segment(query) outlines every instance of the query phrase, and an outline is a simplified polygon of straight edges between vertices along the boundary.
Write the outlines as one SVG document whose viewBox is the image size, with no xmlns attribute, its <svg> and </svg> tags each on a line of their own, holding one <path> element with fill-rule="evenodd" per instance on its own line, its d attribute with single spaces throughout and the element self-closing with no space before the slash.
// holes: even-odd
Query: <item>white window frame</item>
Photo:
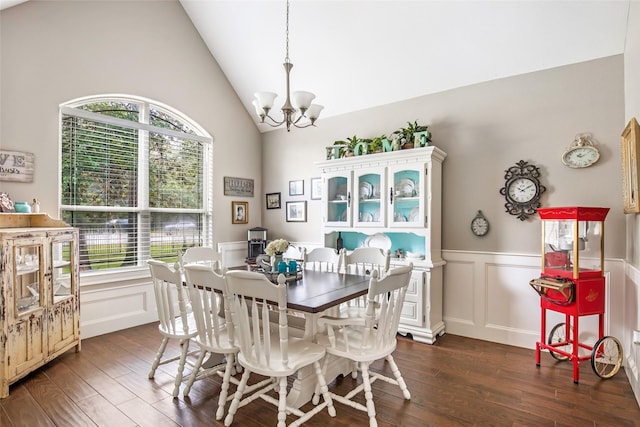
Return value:
<svg viewBox="0 0 640 427">
<path fill-rule="evenodd" d="M 179 137 L 183 137 L 203 143 L 204 157 L 202 168 L 203 177 L 202 200 L 202 209 L 180 209 L 179 213 L 198 213 L 202 215 L 202 231 L 203 245 L 211 246 L 213 242 L 212 201 L 211 193 L 212 183 L 212 146 L 213 138 L 198 124 L 180 111 L 154 100 L 130 95 L 98 95 L 71 100 L 59 106 L 59 146 L 58 203 L 61 217 L 63 211 L 79 210 L 88 211 L 133 212 L 137 212 L 139 219 L 142 214 L 149 215 L 156 212 L 176 212 L 176 209 L 149 207 L 148 181 L 149 173 L 148 160 L 145 160 L 149 132 L 157 132 Z M 139 174 L 138 189 L 138 200 L 136 208 L 99 207 L 68 205 L 62 205 L 62 119 L 66 114 L 115 125 L 136 128 L 140 131 L 139 143 L 141 147 L 138 158 L 138 170 L 144 172 Z M 146 260 L 150 258 L 149 242 L 138 238 L 137 257 L 138 261 L 136 266 L 97 270 L 81 271 L 82 278 L 90 278 L 89 282 L 100 283 L 107 274 L 111 280 L 130 278 L 136 276 L 140 277 L 149 275 Z M 140 108 L 138 123 L 84 110 L 77 107 L 98 102 L 121 102 L 138 104 Z M 192 129 L 194 133 L 190 134 L 157 127 L 148 124 L 149 112 L 151 108 L 172 116 Z M 138 221 L 138 226 L 145 227 L 144 221 Z M 149 228 L 147 224 L 143 232 L 148 232 Z M 85 279 L 82 284 L 90 284 Z"/>
</svg>

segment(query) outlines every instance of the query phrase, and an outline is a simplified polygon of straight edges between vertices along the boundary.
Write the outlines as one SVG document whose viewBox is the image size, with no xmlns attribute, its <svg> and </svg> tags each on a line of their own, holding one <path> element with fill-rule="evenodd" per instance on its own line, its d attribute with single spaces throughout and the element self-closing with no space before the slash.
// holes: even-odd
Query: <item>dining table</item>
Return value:
<svg viewBox="0 0 640 427">
<path fill-rule="evenodd" d="M 313 341 L 318 330 L 318 318 L 345 302 L 367 294 L 371 277 L 351 274 L 321 271 L 307 270 L 302 269 L 295 277 L 289 277 L 286 283 L 287 289 L 287 308 L 295 313 L 303 315 L 305 320 L 303 338 Z M 311 400 L 316 386 L 316 378 L 312 367 L 306 367 L 299 371 L 294 381 L 287 397 L 288 403 L 295 407 L 300 407 Z M 345 375 L 351 372 L 351 366 L 347 361 L 335 359 L 329 361 L 325 377 L 328 384 L 339 375 Z M 227 270 L 241 270 L 256 271 L 258 268 L 251 264 L 241 266 L 231 267 Z M 267 276 L 275 278 L 277 275 L 266 272 Z"/>
</svg>

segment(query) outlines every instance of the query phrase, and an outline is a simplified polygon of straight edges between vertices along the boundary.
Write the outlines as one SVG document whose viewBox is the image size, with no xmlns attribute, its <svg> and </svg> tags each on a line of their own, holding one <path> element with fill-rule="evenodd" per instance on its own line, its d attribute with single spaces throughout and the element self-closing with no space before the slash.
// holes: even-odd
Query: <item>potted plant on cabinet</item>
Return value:
<svg viewBox="0 0 640 427">
<path fill-rule="evenodd" d="M 416 135 L 422 134 L 425 144 L 431 141 L 430 134 L 428 131 L 428 126 L 422 125 L 418 125 L 417 120 L 413 122 L 407 122 L 407 126 L 394 131 L 394 137 L 398 138 L 399 144 L 402 149 L 414 148 L 415 140 Z"/>
<path fill-rule="evenodd" d="M 368 153 L 381 153 L 383 150 L 383 141 L 387 139 L 386 135 L 383 135 L 373 138 L 369 144 L 369 148 Z"/>
</svg>

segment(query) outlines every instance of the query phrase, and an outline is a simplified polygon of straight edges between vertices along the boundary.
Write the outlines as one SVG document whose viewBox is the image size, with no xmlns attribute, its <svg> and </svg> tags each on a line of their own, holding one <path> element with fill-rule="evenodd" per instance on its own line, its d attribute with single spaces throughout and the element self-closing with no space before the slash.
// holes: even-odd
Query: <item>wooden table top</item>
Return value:
<svg viewBox="0 0 640 427">
<path fill-rule="evenodd" d="M 368 293 L 369 277 L 349 274 L 304 270 L 301 279 L 287 282 L 287 307 L 294 310 L 311 313 L 317 313 Z M 231 267 L 230 270 L 245 269 L 251 269 L 247 266 Z"/>
</svg>

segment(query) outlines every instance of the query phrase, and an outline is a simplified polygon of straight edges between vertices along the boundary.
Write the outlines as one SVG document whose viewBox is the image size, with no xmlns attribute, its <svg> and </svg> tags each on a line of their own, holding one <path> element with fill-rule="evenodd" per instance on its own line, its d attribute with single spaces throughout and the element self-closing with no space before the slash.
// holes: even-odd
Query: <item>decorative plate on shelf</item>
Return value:
<svg viewBox="0 0 640 427">
<path fill-rule="evenodd" d="M 408 217 L 408 221 L 412 222 L 416 222 L 418 221 L 419 209 L 418 207 L 414 207 L 414 208 L 410 210 Z"/>
<path fill-rule="evenodd" d="M 380 188 L 378 184 L 374 184 L 373 189 L 373 193 L 371 197 L 377 199 L 381 198 L 380 197 Z"/>
<path fill-rule="evenodd" d="M 371 213 L 367 212 L 362 212 L 360 216 L 360 221 L 363 222 L 372 222 L 373 220 L 373 216 Z"/>
<path fill-rule="evenodd" d="M 346 184 L 341 184 L 337 189 L 335 195 L 335 200 L 346 200 L 347 198 L 347 188 Z"/>
<path fill-rule="evenodd" d="M 373 188 L 372 184 L 366 181 L 361 181 L 359 187 L 359 197 L 361 200 L 370 198 L 373 194 Z"/>
<path fill-rule="evenodd" d="M 396 196 L 401 197 L 411 197 L 414 195 L 415 183 L 410 179 L 402 179 L 397 182 L 395 186 L 395 190 Z"/>
<path fill-rule="evenodd" d="M 390 250 L 392 244 L 391 240 L 388 236 L 383 233 L 377 233 L 370 236 L 365 239 L 363 246 L 366 247 L 372 247 L 379 248 L 385 251 Z"/>
</svg>

